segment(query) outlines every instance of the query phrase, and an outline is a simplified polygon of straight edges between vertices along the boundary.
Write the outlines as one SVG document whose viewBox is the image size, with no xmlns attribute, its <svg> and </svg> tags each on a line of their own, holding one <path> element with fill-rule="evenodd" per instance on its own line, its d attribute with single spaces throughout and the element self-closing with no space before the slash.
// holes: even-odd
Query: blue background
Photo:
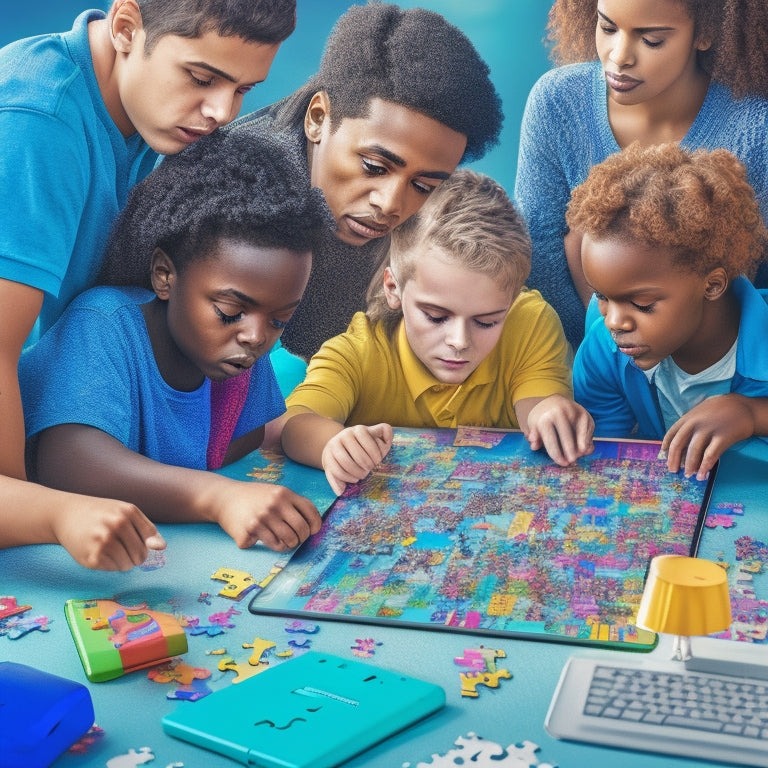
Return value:
<svg viewBox="0 0 768 768">
<path fill-rule="evenodd" d="M 550 66 L 543 40 L 549 3 L 542 0 L 403 0 L 397 4 L 403 7 L 421 7 L 440 12 L 451 22 L 465 31 L 490 67 L 492 78 L 503 100 L 505 121 L 500 145 L 471 167 L 495 177 L 511 193 L 513 188 L 521 117 L 527 93 L 540 74 Z M 277 100 L 301 85 L 316 71 L 325 41 L 336 19 L 352 4 L 353 0 L 298 0 L 297 28 L 291 37 L 281 46 L 267 81 L 252 91 L 245 99 L 242 112 L 246 113 Z M 5 3 L 3 23 L 0 29 L 0 46 L 22 37 L 48 32 L 69 30 L 79 12 L 89 7 L 108 9 L 109 1 L 88 4 L 88 0 L 40 0 L 28 4 Z"/>
</svg>

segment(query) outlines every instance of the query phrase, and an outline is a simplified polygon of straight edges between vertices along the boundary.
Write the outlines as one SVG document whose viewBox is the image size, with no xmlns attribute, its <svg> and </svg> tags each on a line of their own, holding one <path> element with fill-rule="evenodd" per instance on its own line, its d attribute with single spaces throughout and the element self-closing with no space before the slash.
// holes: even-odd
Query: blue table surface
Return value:
<svg viewBox="0 0 768 768">
<path fill-rule="evenodd" d="M 214 691 L 230 684 L 235 674 L 217 669 L 219 657 L 209 652 L 224 649 L 229 657 L 246 664 L 251 650 L 242 646 L 259 638 L 274 642 L 276 652 L 289 650 L 289 640 L 309 638 L 312 649 L 354 659 L 353 649 L 359 639 L 372 638 L 376 643 L 370 663 L 432 681 L 445 689 L 448 703 L 443 710 L 351 760 L 348 766 L 429 766 L 454 749 L 457 738 L 472 734 L 504 747 L 528 741 L 539 746 L 535 759 L 542 765 L 577 766 L 621 764 L 625 768 L 693 765 L 687 760 L 554 740 L 542 725 L 564 662 L 571 655 L 585 650 L 570 644 L 499 638 L 446 631 L 429 631 L 321 620 L 317 634 L 297 635 L 286 632 L 286 618 L 252 615 L 247 610 L 248 597 L 239 602 L 217 595 L 224 584 L 210 577 L 222 567 L 245 571 L 261 579 L 279 557 L 263 547 L 239 551 L 224 532 L 212 525 L 162 526 L 168 544 L 164 565 L 153 570 L 134 569 L 127 573 L 92 572 L 74 563 L 60 546 L 24 547 L 0 552 L 0 596 L 9 595 L 32 608 L 26 615 L 49 617 L 48 631 L 33 631 L 14 639 L 0 635 L 0 660 L 12 660 L 87 684 L 92 697 L 98 725 L 103 731 L 83 754 L 65 753 L 55 764 L 64 768 L 103 766 L 124 768 L 143 763 L 145 746 L 154 757 L 150 765 L 178 768 L 233 766 L 234 762 L 163 734 L 160 718 L 179 706 L 195 706 L 194 702 L 168 700 L 167 695 L 174 687 L 149 680 L 145 669 L 108 682 L 88 684 L 63 613 L 64 602 L 71 598 L 113 597 L 125 606 L 146 602 L 153 609 L 200 617 L 202 625 L 210 614 L 233 608 L 232 627 L 217 636 L 189 636 L 185 663 L 212 671 L 207 684 Z M 710 515 L 722 505 L 744 505 L 734 527 L 704 528 L 699 555 L 736 564 L 736 541 L 745 536 L 765 542 L 768 535 L 768 448 L 754 442 L 746 451 L 729 453 L 722 459 L 710 506 Z M 477 699 L 462 698 L 456 657 L 480 645 L 501 649 L 507 656 L 497 662 L 512 674 L 496 688 L 480 687 Z M 768 580 L 758 568 L 749 584 L 765 618 L 768 613 Z M 670 652 L 665 638 L 652 653 L 666 659 Z M 590 649 L 589 653 L 635 656 L 622 651 Z M 735 568 L 729 568 L 732 593 L 738 588 Z M 126 757 L 133 750 L 137 759 Z"/>
</svg>

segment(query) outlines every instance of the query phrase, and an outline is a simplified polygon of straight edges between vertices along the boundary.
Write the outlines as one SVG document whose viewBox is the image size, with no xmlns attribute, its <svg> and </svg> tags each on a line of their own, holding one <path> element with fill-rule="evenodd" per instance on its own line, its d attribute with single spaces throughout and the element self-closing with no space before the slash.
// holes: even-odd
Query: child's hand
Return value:
<svg viewBox="0 0 768 768">
<path fill-rule="evenodd" d="M 264 483 L 253 483 L 232 480 L 213 503 L 213 517 L 232 538 L 240 549 L 249 548 L 259 541 L 274 551 L 283 551 L 294 548 L 321 529 L 322 519 L 315 505 L 308 499 L 283 486 Z"/>
<path fill-rule="evenodd" d="M 594 422 L 590 414 L 580 405 L 571 399 L 559 394 L 555 394 L 542 399 L 531 408 L 527 415 L 527 429 L 524 430 L 532 450 L 537 450 L 543 447 L 554 462 L 561 466 L 568 466 L 581 457 L 592 453 L 594 449 L 593 438 Z"/>
<path fill-rule="evenodd" d="M 675 473 L 684 465 L 684 473 L 687 478 L 696 475 L 698 480 L 704 480 L 722 454 L 736 442 L 751 437 L 755 434 L 755 418 L 753 406 L 758 399 L 732 393 L 707 398 L 684 415 L 667 431 L 662 442 L 662 451 L 666 452 L 668 469 Z"/>
<path fill-rule="evenodd" d="M 393 438 L 393 430 L 389 424 L 382 423 L 372 426 L 358 425 L 344 429 L 329 440 L 322 451 L 322 466 L 332 490 L 338 495 L 342 494 L 347 483 L 355 483 L 365 478 L 377 466 L 390 450 Z"/>
<path fill-rule="evenodd" d="M 148 556 L 148 549 L 161 550 L 167 545 L 154 524 L 135 506 L 126 502 L 74 494 L 62 495 L 62 504 L 55 511 L 51 523 L 55 537 L 77 562 L 90 569 L 126 571 L 143 563 Z"/>
</svg>

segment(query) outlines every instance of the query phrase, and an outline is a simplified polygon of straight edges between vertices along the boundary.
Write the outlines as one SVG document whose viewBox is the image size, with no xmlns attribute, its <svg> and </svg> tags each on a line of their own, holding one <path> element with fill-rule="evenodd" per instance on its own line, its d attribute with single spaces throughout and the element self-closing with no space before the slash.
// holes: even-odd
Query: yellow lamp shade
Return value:
<svg viewBox="0 0 768 768">
<path fill-rule="evenodd" d="M 726 571 L 712 561 L 677 555 L 661 555 L 652 559 L 637 616 L 637 626 L 664 634 L 687 636 L 707 635 L 727 629 L 732 621 Z"/>
</svg>

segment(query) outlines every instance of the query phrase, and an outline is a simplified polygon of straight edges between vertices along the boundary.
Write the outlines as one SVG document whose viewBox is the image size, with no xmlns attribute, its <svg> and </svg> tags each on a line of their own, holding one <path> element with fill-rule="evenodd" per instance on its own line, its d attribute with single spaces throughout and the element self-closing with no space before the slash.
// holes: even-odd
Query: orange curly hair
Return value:
<svg viewBox="0 0 768 768">
<path fill-rule="evenodd" d="M 703 274 L 717 266 L 725 267 L 731 279 L 743 273 L 751 275 L 768 241 L 768 235 L 752 188 L 747 181 L 745 168 L 736 157 L 725 149 L 687 151 L 674 142 L 645 148 L 635 142 L 626 149 L 609 157 L 591 169 L 585 182 L 574 189 L 566 214 L 567 225 L 597 238 L 617 235 L 649 244 L 673 248 L 675 265 Z"/>
<path fill-rule="evenodd" d="M 752 94 L 768 98 L 768 9 L 765 0 L 670 0 L 683 6 L 695 23 L 695 35 L 713 41 L 708 51 L 699 52 L 699 64 L 713 79 L 728 86 L 737 98 Z M 595 32 L 597 23 L 597 0 L 555 0 L 550 10 L 547 28 L 551 59 L 556 65 L 596 60 Z"/>
</svg>

